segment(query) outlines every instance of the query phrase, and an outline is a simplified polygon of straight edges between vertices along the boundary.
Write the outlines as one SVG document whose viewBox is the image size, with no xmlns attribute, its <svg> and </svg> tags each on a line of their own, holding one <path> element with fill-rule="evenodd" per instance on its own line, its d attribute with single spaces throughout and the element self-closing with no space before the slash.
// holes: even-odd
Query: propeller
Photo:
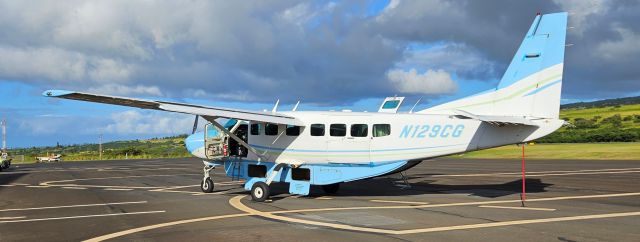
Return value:
<svg viewBox="0 0 640 242">
<path fill-rule="evenodd" d="M 193 127 L 192 132 L 193 135 L 196 131 L 198 127 L 198 123 L 199 115 L 196 115 L 195 118 Z"/>
</svg>

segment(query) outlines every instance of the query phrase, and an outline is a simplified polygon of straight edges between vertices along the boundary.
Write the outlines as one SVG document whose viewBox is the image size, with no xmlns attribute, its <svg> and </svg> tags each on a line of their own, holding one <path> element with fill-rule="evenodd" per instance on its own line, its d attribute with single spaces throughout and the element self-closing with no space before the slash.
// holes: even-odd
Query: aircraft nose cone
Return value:
<svg viewBox="0 0 640 242">
<path fill-rule="evenodd" d="M 196 154 L 198 150 L 204 149 L 204 132 L 199 132 L 188 136 L 185 140 L 185 145 L 187 149 L 190 153 L 199 156 Z"/>
</svg>

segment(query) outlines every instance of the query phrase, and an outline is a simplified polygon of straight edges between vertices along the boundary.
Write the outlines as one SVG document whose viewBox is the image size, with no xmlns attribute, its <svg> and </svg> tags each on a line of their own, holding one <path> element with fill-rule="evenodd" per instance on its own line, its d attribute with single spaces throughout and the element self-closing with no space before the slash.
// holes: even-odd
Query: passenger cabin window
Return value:
<svg viewBox="0 0 640 242">
<path fill-rule="evenodd" d="M 258 124 L 251 124 L 250 130 L 251 128 L 250 134 L 253 135 L 259 135 L 260 131 L 260 126 L 262 125 Z"/>
<path fill-rule="evenodd" d="M 300 126 L 287 125 L 286 128 L 286 135 L 289 136 L 299 136 L 300 132 Z"/>
<path fill-rule="evenodd" d="M 368 128 L 367 124 L 353 124 L 352 123 L 350 132 L 352 137 L 367 137 L 368 133 Z"/>
<path fill-rule="evenodd" d="M 373 137 L 381 137 L 390 135 L 390 129 L 391 131 L 390 124 L 374 124 L 373 127 Z"/>
<path fill-rule="evenodd" d="M 266 124 L 265 127 L 265 135 L 274 136 L 278 134 L 278 125 L 276 124 Z"/>
<path fill-rule="evenodd" d="M 330 136 L 338 136 L 338 137 L 342 136 L 346 136 L 346 124 L 331 124 L 330 127 Z"/>
<path fill-rule="evenodd" d="M 313 124 L 310 126 L 310 130 L 311 136 L 324 136 L 325 134 L 325 125 L 323 124 Z"/>
</svg>

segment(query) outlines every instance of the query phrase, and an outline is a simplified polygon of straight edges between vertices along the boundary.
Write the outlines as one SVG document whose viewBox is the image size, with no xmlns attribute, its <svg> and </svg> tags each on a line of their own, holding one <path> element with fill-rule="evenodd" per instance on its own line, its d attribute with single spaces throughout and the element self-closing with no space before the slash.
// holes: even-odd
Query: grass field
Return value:
<svg viewBox="0 0 640 242">
<path fill-rule="evenodd" d="M 640 142 L 632 142 L 630 143 L 596 143 L 574 144 L 542 144 L 526 145 L 525 150 L 527 159 L 580 159 L 603 160 L 640 160 Z M 451 157 L 477 159 L 520 159 L 522 150 L 517 145 L 511 145 L 485 150 L 477 151 L 453 156 Z"/>
<path fill-rule="evenodd" d="M 569 118 L 573 120 L 576 118 L 592 119 L 595 116 L 608 117 L 617 114 L 621 115 L 623 117 L 627 116 L 640 114 L 640 104 L 635 104 L 631 105 L 622 105 L 618 107 L 608 106 L 609 107 L 589 108 L 572 108 L 562 109 L 560 115 L 561 118 Z M 640 124 L 636 125 L 640 126 Z"/>
</svg>

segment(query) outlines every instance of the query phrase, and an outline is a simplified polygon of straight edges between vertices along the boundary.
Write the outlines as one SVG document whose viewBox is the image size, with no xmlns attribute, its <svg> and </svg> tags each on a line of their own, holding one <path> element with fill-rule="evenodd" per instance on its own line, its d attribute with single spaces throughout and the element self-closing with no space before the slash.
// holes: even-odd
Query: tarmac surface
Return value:
<svg viewBox="0 0 640 242">
<path fill-rule="evenodd" d="M 252 202 L 248 193 L 241 188 L 242 183 L 223 176 L 221 170 L 216 171 L 214 193 L 203 194 L 199 187 L 202 176 L 202 163 L 196 159 L 97 161 L 18 165 L 0 173 L 0 241 L 132 241 L 420 241 L 640 241 L 640 161 L 527 160 L 526 206 L 522 208 L 521 197 L 520 160 L 473 160 L 444 158 L 424 162 L 406 172 L 410 188 L 402 188 L 399 176 L 383 177 L 343 184 L 337 194 L 328 196 L 318 188 L 312 188 L 311 196 L 303 197 L 286 194 L 287 186 L 277 184 L 272 186 L 272 200 L 264 203 Z"/>
</svg>

